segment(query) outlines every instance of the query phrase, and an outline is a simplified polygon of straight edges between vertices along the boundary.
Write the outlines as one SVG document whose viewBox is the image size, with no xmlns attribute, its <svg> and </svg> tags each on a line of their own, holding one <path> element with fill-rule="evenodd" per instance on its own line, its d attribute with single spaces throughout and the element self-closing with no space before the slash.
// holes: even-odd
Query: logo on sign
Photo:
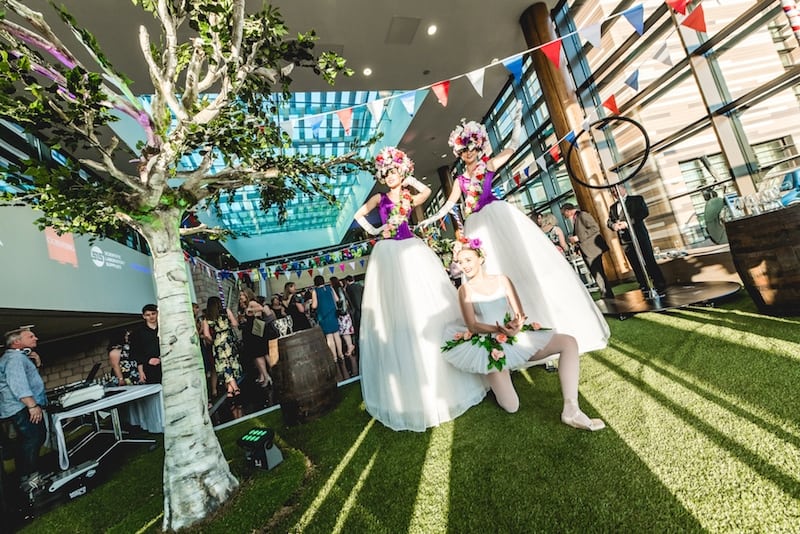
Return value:
<svg viewBox="0 0 800 534">
<path fill-rule="evenodd" d="M 90 251 L 90 255 L 93 262 L 97 267 L 101 267 L 105 264 L 105 259 L 103 251 L 97 246 L 93 246 Z"/>
</svg>

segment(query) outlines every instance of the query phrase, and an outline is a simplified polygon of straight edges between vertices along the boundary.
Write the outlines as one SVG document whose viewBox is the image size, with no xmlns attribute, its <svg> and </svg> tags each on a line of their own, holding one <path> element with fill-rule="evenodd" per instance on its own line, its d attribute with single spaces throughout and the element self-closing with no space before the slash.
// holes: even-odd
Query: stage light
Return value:
<svg viewBox="0 0 800 534">
<path fill-rule="evenodd" d="M 253 467 L 263 469 L 270 470 L 283 461 L 283 457 L 280 451 L 274 444 L 274 431 L 269 428 L 253 428 L 237 440 L 238 445 L 245 450 L 245 460 Z"/>
</svg>

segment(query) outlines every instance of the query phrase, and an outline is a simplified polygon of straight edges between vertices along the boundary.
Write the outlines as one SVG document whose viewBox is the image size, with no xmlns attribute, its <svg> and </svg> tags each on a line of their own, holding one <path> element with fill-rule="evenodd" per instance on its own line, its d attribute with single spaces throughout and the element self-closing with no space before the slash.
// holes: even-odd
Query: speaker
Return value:
<svg viewBox="0 0 800 534">
<path fill-rule="evenodd" d="M 268 470 L 272 469 L 283 461 L 283 456 L 279 449 L 274 444 L 274 431 L 269 428 L 253 428 L 237 440 L 238 445 L 244 449 L 246 461 L 253 467 Z"/>
</svg>

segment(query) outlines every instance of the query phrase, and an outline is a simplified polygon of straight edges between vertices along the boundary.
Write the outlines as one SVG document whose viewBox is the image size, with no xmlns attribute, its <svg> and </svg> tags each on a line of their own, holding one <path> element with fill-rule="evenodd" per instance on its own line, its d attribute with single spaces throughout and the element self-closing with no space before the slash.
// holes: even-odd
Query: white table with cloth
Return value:
<svg viewBox="0 0 800 534">
<path fill-rule="evenodd" d="M 163 433 L 163 403 L 162 388 L 160 384 L 111 387 L 106 388 L 106 395 L 101 399 L 51 414 L 51 432 L 55 434 L 55 441 L 61 469 L 68 469 L 70 465 L 70 456 L 99 434 L 113 434 L 114 440 L 107 450 L 101 454 L 99 460 L 121 443 L 155 443 L 153 439 L 132 439 L 124 437 L 121 426 L 120 409 L 124 417 L 131 425 L 135 425 L 150 433 Z M 92 431 L 86 435 L 72 449 L 68 449 L 63 426 L 66 421 L 88 415 L 93 417 Z M 111 414 L 112 430 L 101 429 L 100 414 L 103 410 Z"/>
</svg>

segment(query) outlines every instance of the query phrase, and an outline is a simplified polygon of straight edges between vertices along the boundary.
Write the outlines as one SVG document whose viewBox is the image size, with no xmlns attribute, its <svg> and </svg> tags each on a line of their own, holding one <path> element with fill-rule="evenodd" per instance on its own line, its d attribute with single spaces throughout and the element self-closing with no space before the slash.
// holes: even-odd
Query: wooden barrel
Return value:
<svg viewBox="0 0 800 534">
<path fill-rule="evenodd" d="M 726 222 L 726 226 L 733 262 L 744 286 L 761 312 L 772 315 L 800 315 L 800 204 L 773 211 Z"/>
<path fill-rule="evenodd" d="M 292 426 L 315 419 L 327 413 L 338 405 L 338 394 L 336 378 L 336 367 L 322 331 L 319 327 L 313 327 L 278 339 L 279 361 L 271 370 L 284 421 L 287 425 Z"/>
</svg>

